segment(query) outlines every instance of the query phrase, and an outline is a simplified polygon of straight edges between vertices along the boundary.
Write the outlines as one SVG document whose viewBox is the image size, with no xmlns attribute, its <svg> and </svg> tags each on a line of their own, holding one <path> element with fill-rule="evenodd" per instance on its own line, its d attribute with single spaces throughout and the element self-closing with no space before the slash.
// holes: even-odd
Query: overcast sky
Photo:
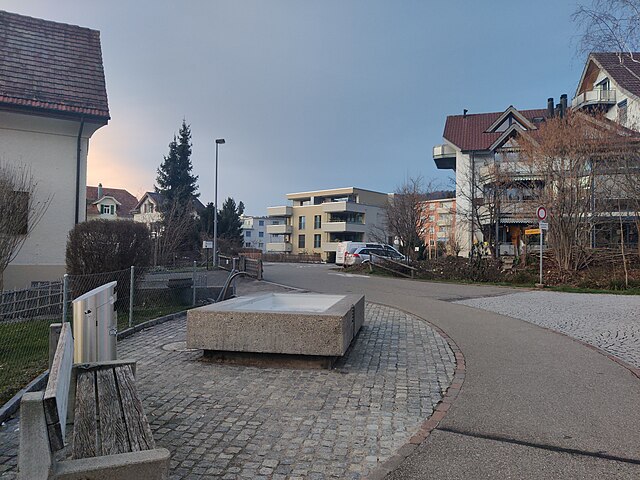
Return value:
<svg viewBox="0 0 640 480">
<path fill-rule="evenodd" d="M 448 185 L 448 171 L 437 171 L 432 160 L 432 146 L 441 143 L 445 117 L 467 108 L 471 112 L 502 111 L 512 104 L 518 108 L 546 108 L 546 97 L 567 93 L 572 97 L 585 60 L 575 54 L 575 28 L 570 19 L 576 2 L 552 0 L 521 1 L 471 0 L 425 1 L 274 0 L 240 1 L 142 1 L 0 0 L 0 8 L 8 11 L 98 29 L 101 36 L 111 121 L 94 135 L 90 144 L 88 184 L 125 188 L 138 197 L 155 184 L 156 170 L 183 118 L 191 124 L 193 136 L 193 163 L 203 202 L 213 201 L 215 138 L 224 137 L 228 143 L 220 147 L 219 202 L 228 196 L 244 201 L 248 214 L 265 215 L 267 206 L 286 204 L 285 193 L 348 186 L 391 192 L 408 176 L 422 175 Z"/>
</svg>

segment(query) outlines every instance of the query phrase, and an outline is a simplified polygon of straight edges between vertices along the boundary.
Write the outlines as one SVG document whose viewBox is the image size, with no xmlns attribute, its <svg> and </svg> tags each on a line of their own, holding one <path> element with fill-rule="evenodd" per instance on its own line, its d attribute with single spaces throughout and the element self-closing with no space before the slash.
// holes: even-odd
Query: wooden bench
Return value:
<svg viewBox="0 0 640 480">
<path fill-rule="evenodd" d="M 49 479 L 74 480 L 167 479 L 170 455 L 168 449 L 156 448 L 151 430 L 135 386 L 135 362 L 126 361 L 100 362 L 89 364 L 73 364 L 73 339 L 70 325 L 64 322 L 60 329 L 60 334 L 50 368 L 49 377 L 45 391 L 25 394 L 21 402 L 20 425 L 19 478 L 32 480 Z M 73 441 L 70 449 L 65 449 L 66 425 L 73 420 Z"/>
</svg>

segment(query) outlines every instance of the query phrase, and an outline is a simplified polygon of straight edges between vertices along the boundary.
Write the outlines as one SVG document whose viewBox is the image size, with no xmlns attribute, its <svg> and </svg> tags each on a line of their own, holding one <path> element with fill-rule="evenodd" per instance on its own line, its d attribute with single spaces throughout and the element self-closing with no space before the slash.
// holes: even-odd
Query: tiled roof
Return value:
<svg viewBox="0 0 640 480">
<path fill-rule="evenodd" d="M 27 108 L 66 114 L 85 115 L 99 117 L 104 121 L 109 120 L 109 115 L 99 31 L 0 11 L 0 107 Z"/>
<path fill-rule="evenodd" d="M 448 116 L 446 122 L 443 137 L 463 151 L 475 150 L 477 151 L 488 150 L 491 145 L 502 135 L 502 132 L 487 132 L 487 130 L 504 112 L 486 113 Z M 535 118 L 543 117 L 547 117 L 547 109 L 536 109 L 534 110 L 519 110 L 518 112 L 531 121 Z"/>
<path fill-rule="evenodd" d="M 102 187 L 102 197 L 110 196 L 117 200 L 121 205 L 117 207 L 117 217 L 133 218 L 132 210 L 136 208 L 138 201 L 135 196 L 123 189 Z M 87 214 L 98 214 L 100 213 L 96 205 L 92 204 L 99 200 L 98 195 L 98 187 L 91 186 L 87 186 L 86 189 Z"/>
<path fill-rule="evenodd" d="M 623 88 L 636 96 L 640 97 L 640 62 L 640 52 L 629 54 L 620 54 L 608 52 L 606 53 L 592 53 L 591 55 L 601 67 L 605 69 L 612 78 Z M 630 58 L 632 54 L 635 61 Z"/>
<path fill-rule="evenodd" d="M 138 210 L 144 201 L 147 196 L 157 205 L 163 205 L 165 197 L 164 194 L 156 192 L 146 192 L 137 203 L 134 207 L 134 210 Z M 192 199 L 195 210 L 198 214 L 202 213 L 205 209 L 205 207 L 202 203 L 195 195 Z"/>
</svg>

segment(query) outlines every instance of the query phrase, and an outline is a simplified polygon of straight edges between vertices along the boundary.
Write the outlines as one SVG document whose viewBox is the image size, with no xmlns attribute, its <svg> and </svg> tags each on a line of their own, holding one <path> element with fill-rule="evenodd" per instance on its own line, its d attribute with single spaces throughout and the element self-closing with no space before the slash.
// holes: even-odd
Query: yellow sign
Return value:
<svg viewBox="0 0 640 480">
<path fill-rule="evenodd" d="M 540 229 L 538 228 L 535 228 L 531 229 L 526 229 L 525 231 L 525 235 L 536 235 L 540 234 Z"/>
</svg>

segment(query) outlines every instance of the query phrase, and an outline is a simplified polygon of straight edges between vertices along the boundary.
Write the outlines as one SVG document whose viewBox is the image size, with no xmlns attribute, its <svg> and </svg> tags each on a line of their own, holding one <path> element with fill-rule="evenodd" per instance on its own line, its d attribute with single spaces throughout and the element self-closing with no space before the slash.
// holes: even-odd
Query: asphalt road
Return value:
<svg viewBox="0 0 640 480">
<path fill-rule="evenodd" d="M 444 330 L 465 354 L 466 374 L 461 393 L 444 419 L 431 435 L 386 477 L 390 479 L 474 479 L 489 478 L 576 479 L 640 479 L 640 380 L 624 368 L 597 352 L 566 337 L 521 320 L 451 302 L 459 300 L 509 294 L 515 290 L 501 287 L 445 284 L 343 274 L 330 265 L 268 264 L 264 268 L 266 280 L 307 290 L 326 293 L 363 293 L 367 300 L 396 307 L 423 318 Z"/>
</svg>

